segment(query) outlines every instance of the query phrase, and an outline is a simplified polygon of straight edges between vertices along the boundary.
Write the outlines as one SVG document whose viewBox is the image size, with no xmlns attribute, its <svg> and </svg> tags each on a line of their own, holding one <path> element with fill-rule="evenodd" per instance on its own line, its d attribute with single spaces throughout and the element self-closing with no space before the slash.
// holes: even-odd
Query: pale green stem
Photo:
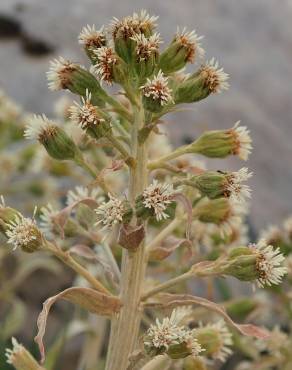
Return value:
<svg viewBox="0 0 292 370">
<path fill-rule="evenodd" d="M 188 272 L 158 285 L 154 288 L 147 292 L 142 296 L 142 300 L 146 300 L 152 296 L 153 296 L 163 291 L 167 290 L 175 285 L 186 281 L 194 276 L 189 270 Z"/>
<path fill-rule="evenodd" d="M 135 164 L 135 160 L 133 157 L 132 158 L 128 152 L 119 141 L 117 138 L 112 135 L 106 135 L 107 138 L 112 144 L 121 154 L 126 163 L 130 166 L 134 166 Z"/>
<path fill-rule="evenodd" d="M 141 318 L 140 301 L 146 266 L 145 247 L 143 242 L 135 252 L 130 252 L 124 248 L 123 252 L 122 263 L 121 286 L 120 297 L 123 305 L 121 311 L 116 317 L 112 319 L 110 340 L 107 358 L 106 370 L 126 370 L 130 354 L 133 352 L 137 344 L 137 340 L 140 326 Z M 147 177 L 146 162 L 147 156 L 145 144 L 138 146 L 138 132 L 144 123 L 144 112 L 141 103 L 134 107 L 134 122 L 131 135 L 132 147 L 132 155 L 136 160 L 136 166 L 130 169 L 129 192 L 129 201 L 134 204 L 136 197 L 143 191 L 147 184 Z"/>
<path fill-rule="evenodd" d="M 190 153 L 190 145 L 185 146 L 181 147 L 180 147 L 174 151 L 164 156 L 163 156 L 156 160 L 148 163 L 147 167 L 151 170 L 163 167 L 165 166 L 165 162 L 176 158 L 185 154 Z"/>
</svg>

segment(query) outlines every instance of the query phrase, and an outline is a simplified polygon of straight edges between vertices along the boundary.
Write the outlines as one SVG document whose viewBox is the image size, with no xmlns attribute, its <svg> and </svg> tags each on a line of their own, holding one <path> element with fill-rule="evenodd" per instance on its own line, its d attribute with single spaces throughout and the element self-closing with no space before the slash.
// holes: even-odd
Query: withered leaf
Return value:
<svg viewBox="0 0 292 370">
<path fill-rule="evenodd" d="M 37 323 L 38 331 L 35 341 L 38 344 L 41 355 L 41 360 L 43 364 L 45 357 L 45 350 L 43 342 L 43 338 L 45 334 L 48 315 L 52 305 L 57 301 L 61 299 L 65 300 L 78 305 L 83 308 L 89 311 L 98 315 L 107 316 L 111 316 L 115 313 L 119 312 L 121 306 L 121 302 L 117 297 L 111 296 L 106 295 L 95 290 L 90 288 L 74 287 L 65 290 L 54 296 L 47 299 L 43 304 L 43 308 L 41 312 L 38 317 Z"/>
</svg>

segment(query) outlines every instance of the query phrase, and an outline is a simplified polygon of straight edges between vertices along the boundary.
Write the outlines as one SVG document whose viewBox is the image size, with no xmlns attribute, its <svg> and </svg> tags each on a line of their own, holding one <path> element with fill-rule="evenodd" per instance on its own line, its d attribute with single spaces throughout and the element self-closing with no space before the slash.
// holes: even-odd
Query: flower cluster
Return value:
<svg viewBox="0 0 292 370">
<path fill-rule="evenodd" d="M 163 106 L 172 102 L 173 101 L 172 96 L 172 91 L 170 87 L 168 85 L 168 77 L 167 77 L 163 75 L 162 71 L 159 71 L 157 75 L 152 79 L 148 78 L 146 84 L 142 86 L 141 87 L 144 96 L 158 102 L 161 106 Z"/>
<path fill-rule="evenodd" d="M 180 345 L 185 345 L 187 348 L 181 347 L 182 352 L 177 354 L 178 356 L 182 355 L 184 358 L 186 353 L 195 357 L 199 355 L 203 350 L 201 346 L 198 342 L 195 337 L 195 331 L 179 325 L 175 309 L 170 316 L 165 318 L 160 322 L 157 318 L 155 325 L 151 325 L 145 335 L 144 340 L 144 345 L 147 352 L 156 354 L 167 353 L 171 356 L 172 354 L 171 347 L 180 347 Z"/>
<path fill-rule="evenodd" d="M 143 205 L 147 208 L 153 211 L 157 220 L 160 221 L 169 217 L 166 211 L 168 207 L 174 200 L 175 192 L 172 185 L 165 183 L 161 184 L 154 180 L 153 183 L 144 190 L 142 195 L 143 201 Z"/>
<path fill-rule="evenodd" d="M 211 93 L 219 93 L 229 88 L 229 83 L 227 82 L 229 78 L 229 74 L 225 73 L 222 67 L 219 67 L 219 63 L 214 59 L 216 58 L 213 58 L 200 68 L 200 75 L 204 78 L 205 84 L 208 88 Z"/>
<path fill-rule="evenodd" d="M 108 193 L 109 201 L 101 203 L 95 210 L 98 220 L 95 225 L 102 225 L 104 229 L 111 228 L 116 225 L 122 223 L 124 214 L 125 214 L 126 209 L 124 205 L 124 202 Z"/>
<path fill-rule="evenodd" d="M 250 248 L 256 255 L 256 267 L 258 275 L 257 282 L 258 287 L 262 288 L 266 286 L 277 285 L 281 283 L 283 277 L 287 272 L 287 268 L 283 266 L 283 262 L 285 259 L 279 248 L 275 248 L 271 245 L 267 245 L 266 240 L 262 239 L 256 244 L 251 244 Z"/>
</svg>

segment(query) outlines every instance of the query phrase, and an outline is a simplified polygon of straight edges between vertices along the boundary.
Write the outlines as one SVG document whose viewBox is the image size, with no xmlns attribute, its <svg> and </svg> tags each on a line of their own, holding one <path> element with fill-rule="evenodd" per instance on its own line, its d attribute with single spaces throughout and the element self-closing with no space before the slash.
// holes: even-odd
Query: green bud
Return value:
<svg viewBox="0 0 292 370">
<path fill-rule="evenodd" d="M 183 366 L 183 370 L 207 370 L 207 368 L 205 364 L 203 359 L 199 357 L 194 357 L 188 356 L 184 361 Z"/>
<path fill-rule="evenodd" d="M 92 95 L 93 103 L 99 106 L 104 106 L 104 102 L 107 97 L 107 94 L 102 88 L 96 77 L 84 68 L 63 58 L 58 59 L 51 62 L 51 67 L 47 74 L 47 78 L 49 82 L 49 88 L 52 90 L 60 90 L 65 89 L 69 90 L 73 93 L 82 96 L 86 96 L 86 91 L 89 90 Z"/>
<path fill-rule="evenodd" d="M 164 111 L 165 107 L 173 103 L 172 95 L 172 91 L 168 85 L 168 77 L 165 77 L 161 71 L 159 71 L 158 74 L 151 79 L 148 78 L 145 84 L 141 88 L 143 96 L 143 104 L 145 109 L 153 113 L 158 113 Z"/>
<path fill-rule="evenodd" d="M 243 320 L 257 308 L 257 303 L 255 300 L 248 298 L 241 298 L 234 300 L 227 304 L 226 309 L 228 314 L 235 318 L 242 320 Z"/>
<path fill-rule="evenodd" d="M 91 93 L 86 93 L 86 99 L 82 97 L 81 104 L 76 103 L 69 108 L 70 116 L 71 120 L 77 125 L 81 127 L 88 135 L 97 140 L 103 137 L 110 135 L 112 131 L 108 116 L 100 109 L 96 106 L 91 103 Z"/>
<path fill-rule="evenodd" d="M 182 342 L 182 343 L 170 345 L 166 353 L 167 353 L 170 358 L 175 359 L 181 359 L 186 357 L 192 355 L 192 349 L 189 342 Z"/>
<path fill-rule="evenodd" d="M 257 255 L 248 247 L 239 247 L 232 249 L 229 253 L 227 258 L 226 265 L 222 271 L 224 274 L 235 277 L 240 280 L 245 281 L 252 281 L 258 279 L 257 262 Z"/>
<path fill-rule="evenodd" d="M 95 50 L 101 47 L 106 46 L 107 42 L 104 27 L 102 27 L 98 30 L 96 30 L 94 25 L 92 26 L 86 25 L 88 26 L 83 27 L 83 28 L 79 36 L 79 43 L 83 45 L 84 49 L 90 60 L 94 63 L 96 62 L 96 56 L 94 52 L 94 50 Z"/>
<path fill-rule="evenodd" d="M 210 326 L 200 328 L 196 329 L 196 338 L 204 350 L 204 355 L 211 356 L 216 353 L 220 350 L 221 344 L 221 340 L 220 335 L 217 330 Z"/>
<path fill-rule="evenodd" d="M 219 93 L 223 90 L 227 90 L 229 86 L 228 81 L 227 83 L 228 76 L 213 58 L 211 61 L 204 65 L 195 73 L 178 84 L 174 94 L 174 99 L 176 104 L 185 103 L 191 103 L 196 102 L 205 98 L 213 93 Z"/>
<path fill-rule="evenodd" d="M 209 198 L 214 199 L 220 197 L 226 196 L 226 175 L 223 173 L 219 171 L 207 171 L 203 173 L 192 178 L 191 182 L 192 181 L 194 182 L 194 186 L 204 195 L 208 196 Z"/>
<path fill-rule="evenodd" d="M 0 232 L 4 233 L 4 235 L 8 228 L 8 224 L 15 219 L 15 217 L 19 215 L 19 212 L 16 210 L 10 207 L 6 207 L 3 200 L 2 201 L 2 205 L 0 205 Z"/>
<path fill-rule="evenodd" d="M 224 221 L 228 219 L 231 213 L 231 207 L 230 203 L 227 199 L 223 198 L 217 198 L 219 199 L 207 200 L 202 201 L 195 207 L 195 214 L 200 221 L 206 223 L 222 224 Z"/>
<path fill-rule="evenodd" d="M 135 13 L 131 16 L 128 16 L 120 20 L 114 18 L 112 25 L 112 35 L 114 42 L 116 52 L 126 63 L 131 64 L 135 57 L 135 53 L 136 43 L 132 38 L 138 34 L 142 34 L 147 38 L 151 36 L 154 28 L 155 28 L 155 21 L 158 17 L 150 17 L 144 10 L 139 14 Z"/>
<path fill-rule="evenodd" d="M 45 148 L 49 155 L 53 158 L 59 160 L 74 160 L 80 157 L 80 152 L 78 148 L 74 142 L 67 134 L 63 129 L 58 126 L 48 119 L 45 115 L 39 116 L 35 115 L 31 120 L 29 124 L 25 130 L 24 136 L 29 139 L 35 139 L 39 141 Z"/>
<path fill-rule="evenodd" d="M 188 62 L 193 62 L 197 55 L 200 57 L 204 55 L 204 50 L 201 48 L 200 41 L 203 37 L 198 37 L 195 31 L 189 32 L 187 33 L 185 29 L 181 32 L 178 31 L 171 43 L 161 55 L 159 62 L 159 67 L 165 74 L 169 74 L 180 70 L 185 67 Z"/>
</svg>

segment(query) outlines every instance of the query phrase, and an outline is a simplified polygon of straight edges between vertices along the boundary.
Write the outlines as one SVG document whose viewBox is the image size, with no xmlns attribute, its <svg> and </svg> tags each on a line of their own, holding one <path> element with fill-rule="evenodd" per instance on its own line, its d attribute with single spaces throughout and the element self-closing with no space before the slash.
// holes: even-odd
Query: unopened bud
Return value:
<svg viewBox="0 0 292 370">
<path fill-rule="evenodd" d="M 236 155 L 243 160 L 247 160 L 252 148 L 251 142 L 252 142 L 249 134 L 249 130 L 244 126 L 239 126 L 239 122 L 237 122 L 234 127 L 228 130 L 217 130 L 209 131 L 204 133 L 192 144 L 188 148 L 188 152 L 196 153 L 201 154 L 207 157 L 214 158 L 224 158 L 230 155 Z"/>
<path fill-rule="evenodd" d="M 93 63 L 96 61 L 96 56 L 94 52 L 94 50 L 95 50 L 101 47 L 106 46 L 107 40 L 106 42 L 106 37 L 104 27 L 102 27 L 98 30 L 96 30 L 95 25 L 91 26 L 87 25 L 87 26 L 83 28 L 79 36 L 79 43 L 83 45 L 86 53 L 90 59 Z"/>
<path fill-rule="evenodd" d="M 223 91 L 228 89 L 229 85 L 227 81 L 229 76 L 219 67 L 218 62 L 212 59 L 204 65 L 195 73 L 180 83 L 175 90 L 174 99 L 176 104 L 185 103 L 192 103 L 204 99 L 212 93 L 219 93 Z"/>
<path fill-rule="evenodd" d="M 67 135 L 65 131 L 47 118 L 45 115 L 39 116 L 35 115 L 26 127 L 24 135 L 27 139 L 34 139 L 39 141 L 43 145 L 50 156 L 55 159 L 60 160 L 73 160 L 79 157 L 80 153 L 78 148 L 71 138 Z"/>
<path fill-rule="evenodd" d="M 197 340 L 205 351 L 203 354 L 214 359 L 220 359 L 223 363 L 232 352 L 230 348 L 232 344 L 232 336 L 225 324 L 223 320 L 221 320 L 214 324 L 207 324 L 206 326 L 202 326 L 196 329 L 195 336 Z"/>
<path fill-rule="evenodd" d="M 19 215 L 19 212 L 16 210 L 10 207 L 5 206 L 5 202 L 3 196 L 1 196 L 0 211 L 0 232 L 4 233 L 4 235 L 8 228 L 8 224 L 15 219 L 15 217 Z"/>
<path fill-rule="evenodd" d="M 80 127 L 85 130 L 88 135 L 97 140 L 111 133 L 111 126 L 105 114 L 96 106 L 92 104 L 91 99 L 91 94 L 87 90 L 86 97 L 81 99 L 81 104 L 74 102 L 74 105 L 69 108 L 71 120 Z"/>
<path fill-rule="evenodd" d="M 202 38 L 197 35 L 195 31 L 187 32 L 185 28 L 181 31 L 178 31 L 171 43 L 161 55 L 159 62 L 159 67 L 165 74 L 169 74 L 177 71 L 183 69 L 188 62 L 193 63 L 196 58 L 204 56 L 204 51 L 201 46 L 200 42 Z"/>
<path fill-rule="evenodd" d="M 234 300 L 233 300 L 229 303 L 227 303 L 226 309 L 228 314 L 232 316 L 231 317 L 235 318 L 239 320 L 243 320 L 256 309 L 258 305 L 256 301 L 250 298 L 239 298 Z"/>
<path fill-rule="evenodd" d="M 127 66 L 125 62 L 117 55 L 111 47 L 102 47 L 94 51 L 96 58 L 96 63 L 93 70 L 97 74 L 101 81 L 104 81 L 110 85 L 114 82 L 123 85 L 127 83 Z"/>
<path fill-rule="evenodd" d="M 147 78 L 147 81 L 141 88 L 143 96 L 143 104 L 146 110 L 154 113 L 158 113 L 162 111 L 166 105 L 173 103 L 172 95 L 172 91 L 168 85 L 168 78 L 164 76 L 160 70 L 157 75 L 152 79 Z"/>
<path fill-rule="evenodd" d="M 135 58 L 133 62 L 134 68 L 138 77 L 139 77 L 140 81 L 144 81 L 148 77 L 152 75 L 157 64 L 159 52 L 159 44 L 161 43 L 159 34 L 155 33 L 147 39 L 144 34 L 137 34 L 131 38 L 136 43 L 135 50 Z"/>
<path fill-rule="evenodd" d="M 95 76 L 84 68 L 75 63 L 73 63 L 61 57 L 52 61 L 50 69 L 47 73 L 47 78 L 49 82 L 49 88 L 52 90 L 60 90 L 65 89 L 70 91 L 75 94 L 82 96 L 86 96 L 86 91 L 87 89 L 91 92 L 94 99 L 94 104 L 101 106 L 105 105 L 104 104 L 104 100 L 108 94 L 103 90 Z"/>
<path fill-rule="evenodd" d="M 207 196 L 212 199 L 223 197 L 230 198 L 234 200 L 242 201 L 250 197 L 250 189 L 247 185 L 243 185 L 242 182 L 248 180 L 253 174 L 249 173 L 247 168 L 243 168 L 237 172 L 208 171 L 206 171 L 201 174 L 194 177 L 193 178 L 194 185 L 202 194 Z"/>
<path fill-rule="evenodd" d="M 142 34 L 147 38 L 151 36 L 156 25 L 155 24 L 157 17 L 148 15 L 144 10 L 139 13 L 141 14 L 135 13 L 131 16 L 128 16 L 120 20 L 116 18 L 113 19 L 111 26 L 111 30 L 116 52 L 126 63 L 131 64 L 135 57 L 135 50 L 136 46 L 135 42 L 132 38 L 138 34 Z"/>
</svg>

